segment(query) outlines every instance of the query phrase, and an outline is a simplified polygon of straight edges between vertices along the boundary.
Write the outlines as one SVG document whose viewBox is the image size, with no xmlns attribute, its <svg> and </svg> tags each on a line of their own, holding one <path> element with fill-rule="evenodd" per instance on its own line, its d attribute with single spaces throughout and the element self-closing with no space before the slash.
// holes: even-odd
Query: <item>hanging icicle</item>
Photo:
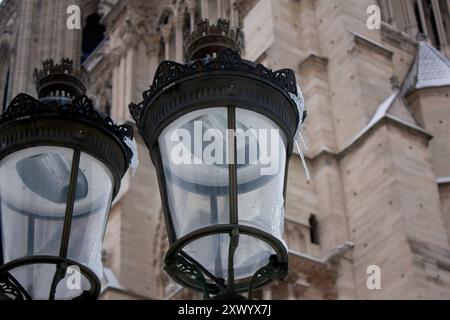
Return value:
<svg viewBox="0 0 450 320">
<path fill-rule="evenodd" d="M 132 157 L 129 165 L 131 169 L 132 176 L 134 177 L 138 166 L 139 164 L 138 154 L 137 145 L 135 139 L 131 139 L 127 137 L 124 139 L 124 143 L 129 147 L 132 152 Z"/>
<path fill-rule="evenodd" d="M 310 181 L 310 173 L 306 163 L 304 153 L 307 149 L 307 144 L 302 133 L 302 125 L 305 118 L 304 115 L 306 114 L 305 111 L 304 99 L 301 90 L 297 86 L 297 95 L 290 93 L 289 94 L 291 98 L 295 103 L 297 107 L 299 115 L 299 122 L 297 126 L 297 130 L 294 139 L 295 146 L 300 156 L 303 168 L 304 168 L 306 176 L 308 181 Z M 301 145 L 299 142 L 300 139 Z"/>
</svg>

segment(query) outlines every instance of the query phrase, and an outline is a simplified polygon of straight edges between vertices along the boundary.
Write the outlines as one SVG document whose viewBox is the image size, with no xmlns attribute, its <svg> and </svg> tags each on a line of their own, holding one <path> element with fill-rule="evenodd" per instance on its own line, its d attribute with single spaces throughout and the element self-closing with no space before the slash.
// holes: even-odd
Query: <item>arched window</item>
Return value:
<svg viewBox="0 0 450 320">
<path fill-rule="evenodd" d="M 414 4 L 414 12 L 417 23 L 418 28 L 418 32 L 425 35 L 426 33 L 424 28 L 422 16 L 423 12 L 421 12 L 421 8 L 419 7 L 419 3 L 416 1 Z"/>
<path fill-rule="evenodd" d="M 382 10 L 382 16 L 383 20 L 391 24 L 399 30 L 409 34 L 412 36 L 416 36 L 415 32 L 425 35 L 436 49 L 441 49 L 442 46 L 446 46 L 450 39 L 450 30 L 449 32 L 450 21 L 449 0 L 417 0 L 407 1 L 385 0 L 377 0 Z"/>
<path fill-rule="evenodd" d="M 310 239 L 311 243 L 318 245 L 319 245 L 319 238 L 318 221 L 315 215 L 313 214 L 311 214 L 309 218 L 310 232 Z"/>
<path fill-rule="evenodd" d="M 425 23 L 427 23 L 428 31 L 428 35 L 433 45 L 438 49 L 440 49 L 440 45 L 441 45 L 439 37 L 437 23 L 431 0 L 425 0 L 423 4 L 424 5 L 425 17 Z"/>
<path fill-rule="evenodd" d="M 93 13 L 86 18 L 85 25 L 83 29 L 82 40 L 82 49 L 81 62 L 84 62 L 89 55 L 93 52 L 104 39 L 105 26 L 100 23 L 101 16 L 97 13 Z"/>
<path fill-rule="evenodd" d="M 447 2 L 427 0 L 414 0 L 414 10 L 419 32 L 427 36 L 430 41 L 437 49 L 441 49 L 442 44 L 446 42 L 448 35 L 448 27 L 445 26 L 449 23 L 448 15 Z"/>
<path fill-rule="evenodd" d="M 442 11 L 443 28 L 445 33 L 445 37 L 447 45 L 450 45 L 450 0 L 439 0 L 439 4 Z"/>
<path fill-rule="evenodd" d="M 191 28 L 191 20 L 189 12 L 186 11 L 183 16 L 183 35 L 185 35 L 187 33 L 192 31 Z"/>
</svg>

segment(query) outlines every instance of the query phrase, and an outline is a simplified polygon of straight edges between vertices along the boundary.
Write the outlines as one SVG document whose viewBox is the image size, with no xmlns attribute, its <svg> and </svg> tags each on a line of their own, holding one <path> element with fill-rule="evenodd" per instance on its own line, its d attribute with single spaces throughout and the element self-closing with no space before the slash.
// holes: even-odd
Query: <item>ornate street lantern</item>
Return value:
<svg viewBox="0 0 450 320">
<path fill-rule="evenodd" d="M 25 94 L 17 94 L 0 119 L 0 300 L 97 298 L 100 290 L 100 280 L 102 275 L 101 246 L 111 203 L 120 188 L 120 182 L 128 167 L 133 155 L 132 147 L 132 126 L 116 126 L 109 117 L 94 109 L 92 102 L 86 97 L 83 72 L 74 68 L 71 60 L 63 59 L 61 64 L 54 64 L 52 60 L 44 61 L 42 70 L 35 70 L 38 100 Z"/>
<path fill-rule="evenodd" d="M 240 48 L 243 38 L 241 30 L 230 29 L 228 21 L 218 19 L 217 25 L 210 25 L 207 20 L 201 21 L 194 32 L 187 35 L 186 64 L 164 61 L 159 65 L 151 88 L 143 94 L 144 102 L 130 105 L 130 111 L 150 151 L 150 155 L 157 170 L 170 247 L 165 258 L 165 270 L 177 282 L 183 286 L 203 292 L 206 299 L 212 295 L 215 299 L 243 298 L 239 293 L 248 291 L 251 299 L 253 290 L 274 279 L 283 279 L 287 273 L 288 256 L 286 245 L 282 239 L 287 168 L 300 122 L 304 120 L 303 105 L 293 71 L 286 69 L 273 72 L 262 65 L 241 59 Z"/>
</svg>

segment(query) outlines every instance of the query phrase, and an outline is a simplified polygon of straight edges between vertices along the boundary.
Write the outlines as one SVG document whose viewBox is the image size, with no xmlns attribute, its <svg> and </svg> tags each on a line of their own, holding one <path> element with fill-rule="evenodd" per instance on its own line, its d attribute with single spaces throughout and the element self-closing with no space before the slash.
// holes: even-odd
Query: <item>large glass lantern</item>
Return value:
<svg viewBox="0 0 450 320">
<path fill-rule="evenodd" d="M 227 21 L 219 20 L 216 26 L 204 20 L 197 25 L 197 29 L 187 37 L 186 65 L 164 60 L 157 69 L 153 84 L 144 94 L 143 103 L 130 105 L 130 110 L 149 149 L 152 160 L 158 172 L 159 183 L 170 244 L 165 260 L 165 269 L 174 280 L 186 287 L 204 292 L 206 299 L 212 295 L 219 299 L 243 297 L 237 293 L 248 291 L 251 298 L 253 290 L 274 279 L 283 279 L 287 273 L 288 255 L 286 245 L 282 239 L 287 168 L 299 123 L 303 118 L 296 103 L 298 94 L 295 76 L 291 70 L 272 71 L 258 64 L 240 58 L 241 31 L 231 29 Z"/>
<path fill-rule="evenodd" d="M 128 141 L 132 141 L 132 128 L 128 126 L 116 126 L 109 117 L 94 109 L 92 103 L 84 94 L 83 74 L 72 66 L 72 61 L 63 59 L 61 64 L 54 64 L 52 60 L 45 61 L 43 69 L 34 71 L 37 84 L 38 100 L 25 94 L 16 96 L 0 119 L 0 265 L 0 299 L 65 299 L 96 298 L 99 293 L 102 274 L 101 247 L 111 203 L 120 188 L 120 182 L 128 167 L 133 152 L 128 146 Z"/>
</svg>

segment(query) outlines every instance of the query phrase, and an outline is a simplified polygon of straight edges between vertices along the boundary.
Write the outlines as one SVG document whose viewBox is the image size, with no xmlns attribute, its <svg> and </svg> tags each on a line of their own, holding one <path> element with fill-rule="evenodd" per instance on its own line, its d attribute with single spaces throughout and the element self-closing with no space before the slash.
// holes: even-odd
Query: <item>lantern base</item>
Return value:
<svg viewBox="0 0 450 320">
<path fill-rule="evenodd" d="M 269 234 L 257 228 L 241 225 L 227 224 L 211 226 L 196 230 L 175 241 L 168 250 L 165 260 L 165 269 L 172 279 L 184 287 L 203 292 L 204 298 L 209 299 L 211 295 L 216 297 L 212 299 L 240 299 L 244 297 L 237 293 L 249 292 L 249 299 L 252 299 L 254 290 L 263 286 L 273 280 L 282 280 L 287 276 L 288 270 L 288 255 L 286 247 L 280 240 Z M 191 243 L 199 239 L 214 235 L 225 234 L 230 234 L 230 248 L 234 246 L 238 247 L 238 241 L 233 240 L 233 236 L 236 232 L 240 234 L 260 240 L 266 243 L 274 250 L 275 254 L 270 257 L 266 265 L 262 267 L 249 277 L 235 281 L 229 277 L 227 282 L 223 279 L 216 277 L 197 261 L 182 250 Z M 234 266 L 231 262 L 231 274 L 234 274 Z M 235 256 L 233 251 L 231 256 Z M 228 272 L 230 276 L 230 270 Z"/>
<path fill-rule="evenodd" d="M 0 267 L 0 300 L 14 300 L 18 301 L 29 300 L 56 300 L 62 298 L 57 296 L 57 289 L 65 278 L 66 291 L 75 290 L 76 294 L 67 298 L 70 300 L 96 300 L 100 293 L 101 284 L 97 276 L 85 266 L 72 260 L 55 256 L 32 256 L 29 257 L 17 259 L 7 263 Z M 24 287 L 25 283 L 21 283 L 20 277 L 34 271 L 30 269 L 39 265 L 44 266 L 54 266 L 54 270 L 53 275 L 48 284 L 48 296 L 34 296 L 33 291 L 33 283 L 29 283 L 28 289 Z M 89 288 L 85 289 L 78 287 L 81 283 L 82 278 L 89 284 Z M 44 275 L 39 273 L 38 276 L 40 281 Z"/>
</svg>

